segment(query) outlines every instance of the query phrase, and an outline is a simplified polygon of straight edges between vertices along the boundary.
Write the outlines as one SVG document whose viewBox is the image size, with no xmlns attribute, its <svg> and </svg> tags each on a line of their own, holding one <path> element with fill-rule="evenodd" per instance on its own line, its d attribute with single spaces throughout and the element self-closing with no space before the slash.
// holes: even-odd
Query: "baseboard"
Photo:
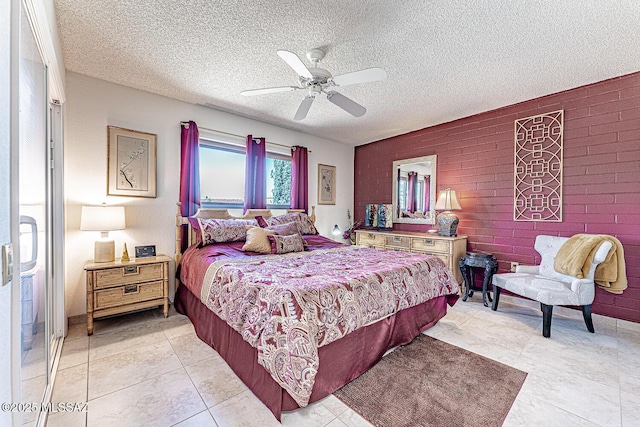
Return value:
<svg viewBox="0 0 640 427">
<path fill-rule="evenodd" d="M 78 324 L 86 324 L 87 320 L 87 318 L 86 314 L 82 314 L 80 315 L 72 316 L 68 317 L 68 325 L 70 326 Z"/>
</svg>

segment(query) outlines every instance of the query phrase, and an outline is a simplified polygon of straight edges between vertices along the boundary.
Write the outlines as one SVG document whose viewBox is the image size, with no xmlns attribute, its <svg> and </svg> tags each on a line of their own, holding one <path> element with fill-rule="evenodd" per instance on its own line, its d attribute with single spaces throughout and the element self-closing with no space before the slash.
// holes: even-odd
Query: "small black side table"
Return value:
<svg viewBox="0 0 640 427">
<path fill-rule="evenodd" d="M 486 298 L 488 297 L 490 302 L 492 302 L 491 296 L 488 292 L 489 285 L 491 284 L 493 274 L 497 271 L 498 263 L 491 253 L 467 252 L 465 257 L 460 259 L 459 266 L 465 282 L 465 293 L 462 299 L 465 302 L 469 296 L 473 296 L 473 291 L 471 287 L 474 282 L 473 267 L 484 268 L 484 278 L 482 288 L 482 297 L 484 306 L 489 307 Z"/>
</svg>

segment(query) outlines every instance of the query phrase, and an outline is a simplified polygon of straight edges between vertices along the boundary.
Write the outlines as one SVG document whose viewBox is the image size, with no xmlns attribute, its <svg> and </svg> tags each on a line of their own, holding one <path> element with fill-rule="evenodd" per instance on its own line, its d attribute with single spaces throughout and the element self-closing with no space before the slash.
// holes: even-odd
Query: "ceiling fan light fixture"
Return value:
<svg viewBox="0 0 640 427">
<path fill-rule="evenodd" d="M 319 84 L 311 84 L 309 87 L 309 96 L 315 97 L 316 95 L 320 95 L 322 92 L 322 86 Z"/>
<path fill-rule="evenodd" d="M 308 68 L 295 53 L 284 50 L 278 50 L 277 54 L 299 75 L 299 86 L 280 87 L 248 90 L 240 92 L 243 96 L 248 96 L 304 89 L 308 88 L 308 94 L 302 101 L 294 117 L 296 121 L 301 120 L 305 118 L 314 99 L 321 93 L 325 93 L 329 101 L 355 117 L 362 117 L 366 112 L 366 108 L 347 97 L 332 90 L 328 91 L 326 89 L 336 86 L 342 86 L 377 81 L 387 78 L 386 72 L 380 68 L 371 68 L 343 74 L 335 77 L 328 71 L 317 66 L 319 61 L 325 57 L 325 51 L 316 48 L 308 51 L 306 55 L 308 59 L 314 65 Z"/>
</svg>

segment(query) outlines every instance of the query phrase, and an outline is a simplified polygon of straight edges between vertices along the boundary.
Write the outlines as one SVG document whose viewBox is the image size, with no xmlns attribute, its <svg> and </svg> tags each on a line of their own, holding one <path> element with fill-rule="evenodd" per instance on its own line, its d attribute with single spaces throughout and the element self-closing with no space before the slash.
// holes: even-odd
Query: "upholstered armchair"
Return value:
<svg viewBox="0 0 640 427">
<path fill-rule="evenodd" d="M 541 262 L 539 266 L 518 266 L 515 273 L 507 273 L 495 274 L 492 280 L 494 295 L 492 310 L 496 311 L 498 306 L 500 290 L 505 289 L 515 294 L 540 302 L 543 319 L 543 336 L 549 338 L 553 305 L 581 306 L 584 319 L 588 330 L 593 333 L 594 329 L 591 314 L 591 305 L 595 296 L 594 274 L 597 265 L 605 260 L 612 244 L 608 241 L 601 244 L 596 252 L 588 275 L 582 279 L 559 273 L 554 268 L 554 261 L 559 249 L 569 239 L 564 237 L 538 235 L 535 241 L 534 248 L 541 256 Z"/>
</svg>

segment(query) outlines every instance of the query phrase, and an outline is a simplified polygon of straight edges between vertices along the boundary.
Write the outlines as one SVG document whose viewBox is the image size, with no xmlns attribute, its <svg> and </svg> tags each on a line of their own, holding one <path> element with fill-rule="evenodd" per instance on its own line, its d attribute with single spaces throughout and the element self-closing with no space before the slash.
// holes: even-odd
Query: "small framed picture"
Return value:
<svg viewBox="0 0 640 427">
<path fill-rule="evenodd" d="M 336 205 L 336 167 L 327 165 L 319 164 L 318 167 L 318 205 Z"/>
<path fill-rule="evenodd" d="M 140 258 L 155 257 L 156 255 L 156 246 L 154 245 L 149 245 L 145 246 L 136 246 L 135 249 L 135 256 L 136 258 Z"/>
<path fill-rule="evenodd" d="M 149 133 L 120 128 L 108 125 L 108 195 L 112 195 L 156 198 L 156 149 L 157 135 Z"/>
</svg>

